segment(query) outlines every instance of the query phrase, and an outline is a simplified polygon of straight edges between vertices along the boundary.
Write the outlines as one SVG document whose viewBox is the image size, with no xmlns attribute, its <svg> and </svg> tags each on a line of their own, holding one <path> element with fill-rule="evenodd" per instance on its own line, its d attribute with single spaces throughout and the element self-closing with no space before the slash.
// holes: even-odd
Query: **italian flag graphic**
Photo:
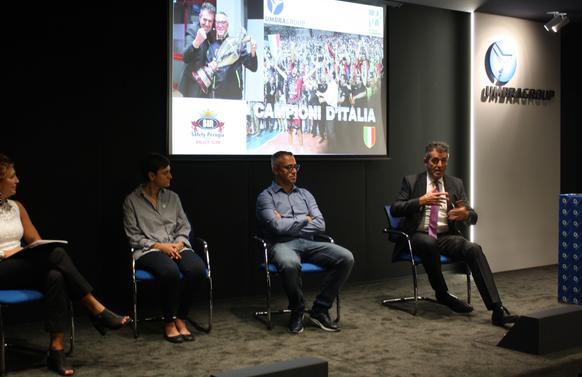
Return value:
<svg viewBox="0 0 582 377">
<path fill-rule="evenodd" d="M 366 147 L 370 149 L 375 145 L 376 139 L 376 127 L 367 126 L 363 126 L 363 140 Z"/>
</svg>

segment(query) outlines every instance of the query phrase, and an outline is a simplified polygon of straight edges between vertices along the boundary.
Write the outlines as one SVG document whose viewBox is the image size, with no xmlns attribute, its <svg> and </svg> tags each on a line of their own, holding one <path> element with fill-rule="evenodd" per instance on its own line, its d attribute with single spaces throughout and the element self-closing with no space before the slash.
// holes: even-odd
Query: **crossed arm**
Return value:
<svg viewBox="0 0 582 377">
<path fill-rule="evenodd" d="M 264 224 L 271 233 L 280 236 L 290 236 L 294 237 L 311 236 L 325 231 L 325 221 L 312 195 L 308 192 L 304 192 L 307 213 L 295 213 L 291 210 L 282 208 L 277 208 L 273 197 L 267 192 L 262 192 L 257 199 L 257 216 L 260 222 Z"/>
</svg>

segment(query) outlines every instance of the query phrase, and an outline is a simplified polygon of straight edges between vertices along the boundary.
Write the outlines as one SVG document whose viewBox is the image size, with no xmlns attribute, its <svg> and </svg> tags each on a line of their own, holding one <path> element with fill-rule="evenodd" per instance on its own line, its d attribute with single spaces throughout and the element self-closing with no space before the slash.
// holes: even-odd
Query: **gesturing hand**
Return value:
<svg viewBox="0 0 582 377">
<path fill-rule="evenodd" d="M 448 219 L 452 221 L 464 221 L 468 219 L 469 217 L 469 211 L 466 207 L 464 202 L 462 201 L 457 201 L 455 204 L 455 208 L 451 209 L 448 213 Z"/>
<path fill-rule="evenodd" d="M 193 42 L 193 47 L 195 48 L 199 48 L 202 43 L 207 39 L 207 35 L 204 29 L 203 28 L 199 28 L 197 32 L 196 36 Z"/>
<path fill-rule="evenodd" d="M 449 196 L 447 192 L 440 192 L 435 190 L 427 193 L 419 198 L 419 203 L 421 206 L 430 205 L 439 205 L 442 203 L 446 203 L 446 200 L 447 202 Z"/>
</svg>

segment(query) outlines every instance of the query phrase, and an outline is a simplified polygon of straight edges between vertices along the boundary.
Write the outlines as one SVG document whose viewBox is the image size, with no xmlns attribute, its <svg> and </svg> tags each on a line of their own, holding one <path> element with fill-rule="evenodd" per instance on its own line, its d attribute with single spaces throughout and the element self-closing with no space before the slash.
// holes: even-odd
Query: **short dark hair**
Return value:
<svg viewBox="0 0 582 377">
<path fill-rule="evenodd" d="M 142 176 L 146 183 L 149 181 L 149 173 L 152 172 L 155 174 L 160 170 L 165 168 L 170 165 L 170 160 L 165 156 L 159 153 L 150 153 L 143 159 L 141 163 L 142 169 Z"/>
<path fill-rule="evenodd" d="M 271 167 L 273 168 L 277 165 L 278 159 L 282 157 L 283 156 L 293 156 L 293 153 L 288 151 L 278 151 L 271 156 Z"/>
<path fill-rule="evenodd" d="M 205 10 L 209 13 L 214 15 L 215 13 L 216 15 L 216 9 L 214 5 L 208 2 L 205 2 L 201 5 L 200 10 L 200 14 Z"/>
<path fill-rule="evenodd" d="M 1 153 L 0 154 L 0 180 L 5 179 L 7 174 L 8 170 L 14 166 L 14 162 L 7 156 Z"/>
<path fill-rule="evenodd" d="M 440 152 L 444 152 L 449 153 L 449 147 L 448 143 L 441 141 L 431 141 L 430 143 L 426 145 L 425 150 L 425 158 L 424 156 L 425 161 L 429 159 L 430 158 L 430 154 L 432 150 L 436 150 Z"/>
</svg>

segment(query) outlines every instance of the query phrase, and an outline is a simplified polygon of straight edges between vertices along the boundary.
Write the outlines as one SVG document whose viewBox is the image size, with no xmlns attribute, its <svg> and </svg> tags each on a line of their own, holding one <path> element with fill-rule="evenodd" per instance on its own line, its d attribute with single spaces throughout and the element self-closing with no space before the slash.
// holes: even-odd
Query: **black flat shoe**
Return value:
<svg viewBox="0 0 582 377">
<path fill-rule="evenodd" d="M 180 343 L 184 342 L 184 338 L 182 335 L 170 336 L 164 334 L 164 339 L 168 341 L 169 342 L 177 344 Z"/>
<path fill-rule="evenodd" d="M 94 326 L 101 335 L 106 335 L 108 329 L 112 330 L 116 330 L 131 323 L 131 319 L 124 323 L 123 320 L 125 318 L 114 313 L 107 309 L 104 309 L 100 314 L 96 315 L 91 315 L 90 318 Z"/>
<path fill-rule="evenodd" d="M 68 363 L 65 357 L 65 350 L 54 350 L 50 349 L 47 355 L 47 365 L 48 369 L 53 371 L 63 376 L 69 376 L 74 374 L 74 371 L 70 363 Z M 73 373 L 67 374 L 66 372 L 70 370 Z"/>
<path fill-rule="evenodd" d="M 194 341 L 195 339 L 193 334 L 181 334 L 181 335 L 183 339 L 183 341 L 189 342 L 190 341 Z"/>
</svg>

